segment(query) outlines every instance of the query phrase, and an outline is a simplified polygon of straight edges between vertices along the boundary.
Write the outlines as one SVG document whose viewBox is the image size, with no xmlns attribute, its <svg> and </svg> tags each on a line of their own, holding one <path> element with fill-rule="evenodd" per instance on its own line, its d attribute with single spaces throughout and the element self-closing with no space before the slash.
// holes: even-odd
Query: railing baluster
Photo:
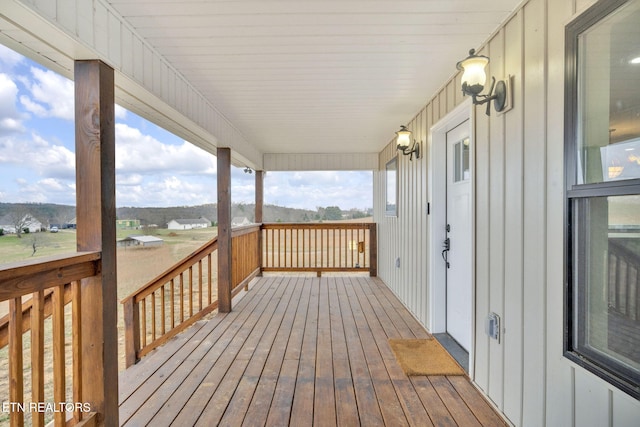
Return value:
<svg viewBox="0 0 640 427">
<path fill-rule="evenodd" d="M 342 256 L 343 238 L 344 230 L 340 229 L 339 232 L 339 241 L 338 245 L 339 255 L 339 264 L 342 268 L 344 264 L 343 263 Z"/>
<path fill-rule="evenodd" d="M 287 233 L 288 229 L 285 228 L 283 231 L 284 249 L 283 258 L 285 266 L 286 268 L 287 264 L 287 241 Z"/>
<path fill-rule="evenodd" d="M 179 293 L 180 313 L 180 323 L 184 322 L 184 276 L 182 272 L 179 277 L 180 277 L 179 283 L 179 287 L 180 295 Z"/>
<path fill-rule="evenodd" d="M 208 260 L 207 268 L 208 280 L 208 304 L 210 305 L 212 302 L 212 276 L 213 278 L 212 271 L 212 257 L 210 253 L 207 258 Z"/>
<path fill-rule="evenodd" d="M 281 244 L 281 239 L 282 231 L 283 230 L 279 229 L 277 235 L 277 246 L 278 250 L 277 259 L 277 266 L 280 267 L 281 267 L 281 249 L 282 251 Z"/>
<path fill-rule="evenodd" d="M 295 266 L 291 266 L 297 268 L 301 267 L 304 263 L 304 248 L 305 247 L 300 244 L 301 239 L 300 238 L 300 229 L 295 229 L 296 239 L 296 253 L 295 257 L 296 259 Z M 302 262 L 301 259 L 301 255 L 302 257 Z"/>
<path fill-rule="evenodd" d="M 82 305 L 81 294 L 81 285 L 80 281 L 75 281 L 71 283 L 72 304 L 72 360 L 73 368 L 72 366 L 73 402 L 82 402 L 83 395 L 82 390 L 82 322 L 81 309 Z M 73 418 L 76 423 L 82 420 L 82 413 L 76 405 L 73 415 Z"/>
<path fill-rule="evenodd" d="M 293 254 L 295 249 L 294 248 L 295 246 L 293 238 L 293 230 L 294 229 L 291 228 L 287 229 L 288 234 L 288 238 L 290 249 L 288 256 L 289 260 L 288 264 L 288 268 L 293 266 Z"/>
<path fill-rule="evenodd" d="M 54 404 L 58 404 L 66 401 L 66 394 L 65 355 L 65 341 L 64 318 L 64 285 L 54 287 L 52 303 L 53 358 L 54 400 Z M 54 414 L 54 418 L 56 426 L 63 426 L 65 423 L 65 413 L 61 411 Z"/>
<path fill-rule="evenodd" d="M 307 262 L 306 266 L 310 267 L 312 266 L 311 259 L 311 228 L 307 230 L 303 230 L 303 242 L 307 243 L 306 244 L 305 246 L 307 251 L 308 263 Z M 304 237 L 305 233 L 305 231 L 307 231 L 309 236 L 308 238 Z"/>
<path fill-rule="evenodd" d="M 320 232 L 320 246 L 316 250 L 320 252 L 320 262 L 319 266 L 324 268 L 324 231 L 326 230 L 321 229 Z"/>
<path fill-rule="evenodd" d="M 151 293 L 151 333 L 152 341 L 155 341 L 156 337 L 156 299 L 155 297 L 156 293 L 155 291 Z"/>
<path fill-rule="evenodd" d="M 140 301 L 141 302 L 140 307 L 142 317 L 141 320 L 141 333 L 142 347 L 145 347 L 147 344 L 147 332 L 146 311 L 147 313 L 146 304 L 146 298 L 145 298 Z"/>
<path fill-rule="evenodd" d="M 24 402 L 23 353 L 22 332 L 23 326 L 21 297 L 9 299 L 9 311 L 10 315 L 9 328 L 9 368 L 10 374 L 9 378 L 10 400 L 13 403 L 17 403 L 21 404 Z M 24 423 L 24 413 L 20 411 L 12 411 L 10 415 L 10 420 L 11 426 L 22 426 Z"/>
<path fill-rule="evenodd" d="M 170 282 L 170 291 L 171 289 L 170 297 L 170 301 L 171 305 L 170 306 L 171 328 L 175 328 L 175 285 L 174 278 L 172 278 Z"/>
<path fill-rule="evenodd" d="M 189 317 L 193 316 L 193 268 L 189 267 L 188 271 L 189 297 Z"/>
<path fill-rule="evenodd" d="M 31 348 L 32 402 L 44 402 L 45 397 L 44 394 L 44 291 L 39 291 L 32 294 L 32 307 L 30 316 L 31 326 Z M 44 427 L 44 412 L 40 411 L 32 411 L 32 426 L 37 427 Z"/>
<path fill-rule="evenodd" d="M 353 233 L 354 230 L 352 228 L 350 231 L 350 239 L 352 243 L 350 248 L 351 262 L 350 267 L 353 268 L 354 266 L 354 248 L 355 248 L 357 252 L 357 241 L 354 240 Z"/>
<path fill-rule="evenodd" d="M 165 296 L 166 290 L 164 285 L 162 285 L 161 288 L 161 331 L 163 336 L 166 332 L 166 294 Z"/>
<path fill-rule="evenodd" d="M 271 250 L 272 259 L 271 266 L 274 267 L 275 267 L 274 256 L 275 252 L 274 247 L 275 241 L 274 234 L 275 230 L 273 229 L 271 229 L 271 240 L 272 252 Z"/>
<path fill-rule="evenodd" d="M 335 241 L 336 231 L 334 228 L 332 231 L 331 247 L 332 251 L 332 267 L 337 267 L 336 262 L 336 254 Z"/>
<path fill-rule="evenodd" d="M 202 261 L 201 259 L 198 263 L 198 274 L 199 294 L 198 300 L 199 302 L 198 309 L 200 312 L 203 308 L 203 277 L 202 279 L 203 273 Z"/>
</svg>

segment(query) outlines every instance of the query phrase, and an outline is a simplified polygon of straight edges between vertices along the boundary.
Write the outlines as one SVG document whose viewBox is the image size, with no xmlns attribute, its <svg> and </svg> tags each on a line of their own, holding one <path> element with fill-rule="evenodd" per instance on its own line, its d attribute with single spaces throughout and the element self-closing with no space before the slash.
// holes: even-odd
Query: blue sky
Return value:
<svg viewBox="0 0 640 427">
<path fill-rule="evenodd" d="M 75 179 L 73 82 L 0 45 L 0 202 L 25 202 L 75 204 Z M 128 111 L 116 105 L 116 206 L 171 206 L 194 205 L 216 202 L 216 160 L 214 156 Z M 298 208 L 316 209 L 317 207 L 338 206 L 344 210 L 354 208 L 364 209 L 372 206 L 372 172 L 268 172 L 265 178 L 265 203 Z M 254 175 L 245 174 L 241 168 L 232 168 L 232 202 L 254 203 Z"/>
</svg>

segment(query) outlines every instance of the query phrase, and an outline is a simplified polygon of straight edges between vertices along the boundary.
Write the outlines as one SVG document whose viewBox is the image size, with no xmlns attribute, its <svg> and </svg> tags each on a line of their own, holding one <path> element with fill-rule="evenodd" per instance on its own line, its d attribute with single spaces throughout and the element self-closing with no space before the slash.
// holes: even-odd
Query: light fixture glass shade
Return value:
<svg viewBox="0 0 640 427">
<path fill-rule="evenodd" d="M 461 78 L 462 88 L 463 92 L 472 95 L 478 95 L 484 88 L 486 77 L 485 68 L 489 61 L 488 57 L 481 55 L 475 55 L 475 50 L 472 49 L 469 56 L 457 64 L 457 68 L 463 71 L 463 74 Z"/>
<path fill-rule="evenodd" d="M 411 142 L 411 131 L 408 130 L 405 126 L 401 126 L 400 130 L 396 132 L 397 137 L 396 142 L 398 147 L 402 149 L 409 147 L 409 146 Z"/>
</svg>

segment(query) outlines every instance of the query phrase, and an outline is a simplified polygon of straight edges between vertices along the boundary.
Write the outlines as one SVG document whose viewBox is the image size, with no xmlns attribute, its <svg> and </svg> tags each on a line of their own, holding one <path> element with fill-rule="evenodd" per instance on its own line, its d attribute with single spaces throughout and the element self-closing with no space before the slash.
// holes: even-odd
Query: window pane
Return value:
<svg viewBox="0 0 640 427">
<path fill-rule="evenodd" d="M 466 181 L 470 178 L 469 159 L 469 138 L 465 138 L 459 142 L 454 145 L 454 182 Z"/>
<path fill-rule="evenodd" d="M 610 15 L 583 33 L 579 38 L 578 52 L 579 122 L 577 184 L 593 183 L 625 179 L 640 178 L 640 33 L 639 29 L 640 15 L 640 1 L 633 1 Z"/>
<path fill-rule="evenodd" d="M 574 331 L 574 346 L 609 364 L 627 376 L 638 378 L 640 374 L 640 196 L 616 196 L 612 197 L 597 197 L 575 201 L 577 205 L 575 223 L 578 228 L 576 235 L 583 234 L 579 241 L 575 240 L 577 258 L 575 279 L 578 291 L 574 304 L 575 325 L 579 330 Z"/>
<path fill-rule="evenodd" d="M 393 216 L 397 215 L 397 157 L 389 161 L 386 165 L 386 171 L 385 175 L 386 183 L 386 206 L 385 211 L 387 215 Z"/>
</svg>

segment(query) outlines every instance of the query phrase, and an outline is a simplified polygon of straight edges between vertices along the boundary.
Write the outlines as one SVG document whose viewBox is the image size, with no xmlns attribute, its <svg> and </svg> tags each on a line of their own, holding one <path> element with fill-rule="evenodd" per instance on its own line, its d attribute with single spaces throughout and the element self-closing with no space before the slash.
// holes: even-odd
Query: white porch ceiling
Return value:
<svg viewBox="0 0 640 427">
<path fill-rule="evenodd" d="M 238 0 L 234 1 L 178 0 L 107 0 L 119 15 L 223 114 L 257 150 L 263 153 L 377 153 L 386 145 L 400 125 L 407 123 L 454 72 L 456 62 L 465 57 L 470 47 L 478 47 L 523 0 L 415 0 L 411 1 L 377 0 Z"/>
</svg>

